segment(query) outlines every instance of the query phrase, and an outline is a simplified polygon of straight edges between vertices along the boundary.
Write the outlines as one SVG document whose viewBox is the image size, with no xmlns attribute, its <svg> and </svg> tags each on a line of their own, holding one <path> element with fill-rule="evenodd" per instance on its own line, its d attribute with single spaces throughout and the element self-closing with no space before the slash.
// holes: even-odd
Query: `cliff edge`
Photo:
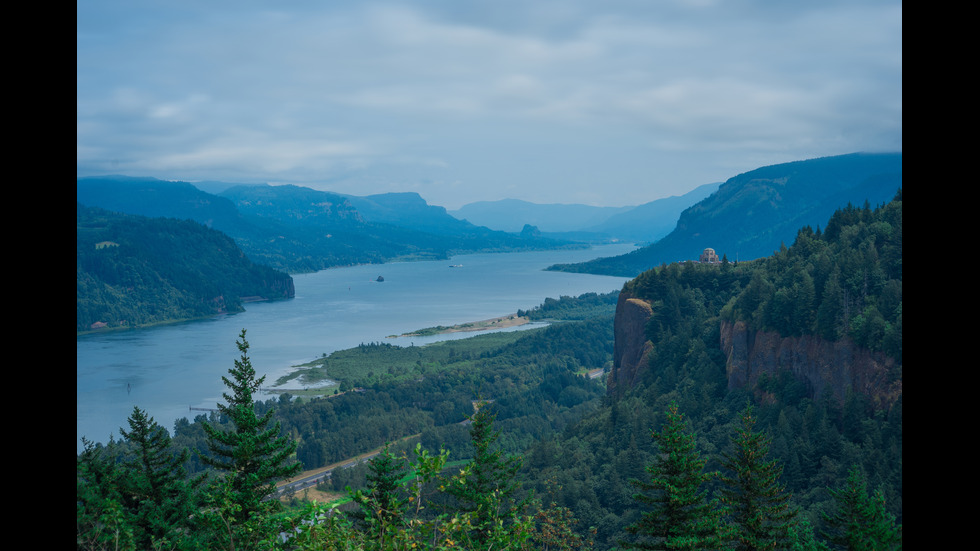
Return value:
<svg viewBox="0 0 980 551">
<path fill-rule="evenodd" d="M 729 389 L 755 387 L 763 373 L 774 377 L 787 370 L 806 383 L 809 397 L 816 398 L 828 391 L 842 404 L 850 390 L 869 397 L 876 408 L 887 409 L 902 395 L 902 378 L 891 376 L 897 362 L 884 354 L 859 347 L 847 338 L 832 342 L 815 336 L 785 337 L 770 331 L 749 331 L 745 322 L 721 321 L 719 346 L 726 358 L 726 370 Z M 657 367 L 649 365 L 653 344 L 646 337 L 645 328 L 653 313 L 650 303 L 623 291 L 619 297 L 614 323 L 615 342 L 613 368 L 607 380 L 607 394 L 620 395 L 637 384 L 645 369 Z"/>
<path fill-rule="evenodd" d="M 745 321 L 733 322 L 723 321 L 721 325 L 721 349 L 725 355 L 729 389 L 755 385 L 762 374 L 776 375 L 787 370 L 806 383 L 810 398 L 822 396 L 827 390 L 842 404 L 849 390 L 869 397 L 876 408 L 887 409 L 902 395 L 902 380 L 890 376 L 897 361 L 880 352 L 874 352 L 857 346 L 848 337 L 837 341 L 828 341 L 815 336 L 783 337 L 776 332 L 748 330 Z"/>
<path fill-rule="evenodd" d="M 617 394 L 636 385 L 641 372 L 649 363 L 649 355 L 653 348 L 652 344 L 647 338 L 645 332 L 646 323 L 652 316 L 652 308 L 649 302 L 632 296 L 624 290 L 619 296 L 614 321 L 614 335 L 615 339 L 613 365 L 612 371 L 607 380 L 607 394 Z"/>
</svg>

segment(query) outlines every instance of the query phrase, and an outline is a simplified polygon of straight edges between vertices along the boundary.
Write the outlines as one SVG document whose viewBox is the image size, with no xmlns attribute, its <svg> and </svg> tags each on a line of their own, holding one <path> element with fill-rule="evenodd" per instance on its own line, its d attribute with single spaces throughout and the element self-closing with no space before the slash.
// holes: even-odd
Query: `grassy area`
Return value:
<svg viewBox="0 0 980 551">
<path fill-rule="evenodd" d="M 378 383 L 385 383 L 416 379 L 442 370 L 451 365 L 455 368 L 464 367 L 472 359 L 480 358 L 481 354 L 510 344 L 538 328 L 525 331 L 481 334 L 469 338 L 438 342 L 422 346 L 403 347 L 384 343 L 361 344 L 357 347 L 338 351 L 297 367 L 296 371 L 277 380 L 273 386 L 283 388 L 288 386 L 317 387 L 302 391 L 306 395 L 329 396 L 334 394 L 334 390 L 345 391 L 359 387 L 368 387 Z M 327 380 L 335 381 L 336 385 L 322 385 Z M 289 390 L 292 395 L 303 395 L 298 391 Z"/>
</svg>

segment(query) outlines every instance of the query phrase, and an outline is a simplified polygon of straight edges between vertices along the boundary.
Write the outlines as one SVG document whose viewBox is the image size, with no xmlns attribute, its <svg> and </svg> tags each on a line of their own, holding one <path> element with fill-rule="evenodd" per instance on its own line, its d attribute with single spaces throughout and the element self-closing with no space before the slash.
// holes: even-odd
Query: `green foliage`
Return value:
<svg viewBox="0 0 980 551">
<path fill-rule="evenodd" d="M 455 510 L 472 514 L 474 524 L 473 539 L 480 544 L 487 544 L 495 526 L 513 518 L 520 506 L 515 499 L 521 484 L 517 476 L 523 461 L 519 456 L 506 456 L 497 445 L 500 434 L 493 426 L 495 415 L 490 412 L 491 406 L 485 402 L 478 404 L 478 411 L 471 417 L 470 431 L 473 459 L 447 487 L 447 493 L 455 498 Z"/>
<path fill-rule="evenodd" d="M 708 499 L 704 485 L 715 477 L 716 473 L 705 471 L 706 461 L 697 450 L 695 435 L 689 432 L 675 403 L 667 409 L 667 419 L 661 430 L 652 434 L 657 446 L 657 454 L 647 466 L 648 481 L 630 480 L 641 491 L 633 497 L 647 508 L 638 521 L 627 527 L 627 531 L 640 536 L 638 540 L 623 544 L 629 547 L 643 549 L 712 549 L 720 546 L 720 519 L 716 502 Z"/>
<path fill-rule="evenodd" d="M 557 299 L 549 297 L 541 304 L 528 310 L 518 310 L 518 316 L 526 316 L 532 320 L 585 320 L 585 319 L 606 317 L 614 314 L 619 292 L 600 293 L 586 293 L 576 297 L 562 296 Z"/>
<path fill-rule="evenodd" d="M 289 275 L 251 262 L 228 236 L 192 221 L 125 215 L 84 207 L 80 203 L 77 207 L 76 254 L 76 328 L 77 332 L 92 330 L 94 324 L 104 324 L 106 328 L 134 327 L 211 316 L 221 313 L 243 311 L 242 301 L 246 296 L 273 299 L 293 297 L 293 282 Z"/>
<path fill-rule="evenodd" d="M 78 548 L 95 550 L 110 549 L 198 549 L 203 545 L 200 536 L 201 525 L 195 515 L 199 512 L 201 478 L 188 479 L 184 466 L 188 453 L 186 449 L 175 451 L 167 432 L 141 410 L 136 407 L 129 419 L 130 431 L 121 430 L 125 440 L 121 442 L 111 441 L 105 446 L 95 445 L 83 439 L 84 449 L 77 459 L 76 523 Z"/>
<path fill-rule="evenodd" d="M 749 321 L 753 329 L 775 330 L 785 336 L 818 335 L 830 341 L 849 336 L 858 345 L 871 350 L 882 350 L 901 362 L 902 246 L 902 193 L 900 189 L 892 201 L 873 210 L 867 203 L 861 208 L 850 205 L 833 213 L 822 235 L 808 227 L 800 230 L 793 245 L 764 260 L 753 263 L 750 283 L 739 294 L 726 314 L 729 318 Z"/>
<path fill-rule="evenodd" d="M 824 513 L 822 517 L 827 527 L 825 534 L 830 542 L 839 548 L 851 551 L 893 550 L 902 548 L 902 525 L 895 522 L 894 516 L 888 513 L 885 506 L 885 498 L 880 489 L 869 496 L 865 474 L 856 466 L 852 466 L 848 473 L 848 477 L 841 487 L 830 490 L 836 502 L 836 507 L 832 514 Z"/>
<path fill-rule="evenodd" d="M 130 431 L 120 430 L 121 434 L 134 448 L 130 457 L 124 459 L 122 468 L 128 475 L 120 481 L 120 487 L 125 497 L 123 501 L 135 515 L 136 541 L 139 547 L 150 548 L 154 542 L 178 541 L 184 536 L 183 531 L 194 529 L 192 520 L 198 501 L 197 488 L 204 478 L 188 480 L 185 466 L 190 452 L 185 448 L 176 453 L 172 449 L 170 436 L 165 429 L 157 424 L 143 411 L 135 406 L 133 413 L 129 418 Z"/>
<path fill-rule="evenodd" d="M 626 527 L 644 525 L 629 480 L 647 479 L 646 495 L 658 500 L 647 466 L 666 461 L 660 441 L 649 438 L 653 428 L 677 424 L 688 437 L 679 440 L 701 464 L 701 475 L 729 465 L 733 481 L 741 471 L 769 473 L 754 486 L 761 495 L 769 488 L 785 488 L 785 506 L 802 511 L 796 522 L 785 526 L 786 549 L 827 549 L 809 524 L 824 510 L 836 512 L 835 497 L 826 489 L 841 487 L 851 463 L 869 473 L 877 489 L 861 513 L 873 520 L 882 541 L 902 529 L 902 400 L 879 412 L 855 394 L 844 403 L 815 395 L 788 373 L 759 379 L 759 395 L 727 387 L 724 358 L 718 350 L 720 319 L 749 321 L 754 327 L 880 341 L 882 350 L 901 360 L 901 203 L 876 209 L 850 209 L 831 225 L 830 235 L 804 228 L 793 245 L 767 259 L 719 266 L 671 264 L 646 272 L 623 288 L 651 301 L 654 314 L 645 330 L 653 345 L 652 365 L 638 386 L 617 397 L 606 396 L 602 383 L 576 374 L 611 363 L 613 344 L 612 318 L 592 315 L 611 305 L 612 295 L 584 296 L 578 310 L 573 297 L 562 297 L 534 310 L 543 317 L 577 319 L 527 331 L 489 335 L 421 347 L 368 344 L 333 355 L 308 370 L 358 390 L 326 398 L 256 402 L 247 390 L 253 422 L 282 423 L 272 432 L 296 443 L 296 457 L 310 469 L 346 459 L 414 434 L 420 439 L 412 460 L 390 451 L 365 464 L 336 474 L 333 483 L 351 486 L 352 506 L 363 516 L 314 504 L 281 513 L 261 506 L 248 516 L 230 471 L 205 489 L 193 535 L 168 541 L 193 549 L 193 538 L 206 538 L 210 548 L 321 549 L 543 549 L 610 548 L 631 537 Z M 93 447 L 79 456 L 78 519 L 80 548 L 136 548 L 139 526 L 125 507 L 123 459 L 136 445 L 128 441 L 105 448 Z M 498 478 L 503 485 L 543 493 L 552 489 L 548 507 L 514 494 L 460 492 L 476 486 L 474 437 L 461 422 L 471 415 L 476 396 L 493 398 L 492 428 L 476 440 L 489 442 L 499 462 L 521 453 L 524 466 Z M 200 472 L 206 459 L 229 459 L 208 453 L 212 430 L 235 433 L 234 409 L 177 423 L 171 446 L 199 451 L 186 462 L 189 471 Z M 703 479 L 699 489 L 704 500 L 727 487 L 724 479 Z M 841 522 L 830 520 L 819 535 L 838 539 Z M 747 399 L 752 403 L 751 428 L 733 412 L 744 410 Z M 460 494 L 477 506 L 471 510 L 453 505 Z M 235 370 L 248 380 L 245 350 Z M 449 470 L 448 449 L 462 463 Z M 278 539 L 281 531 L 295 534 L 285 543 Z M 714 524 L 718 510 L 702 518 Z M 695 541 L 677 538 L 681 548 Z"/>
<path fill-rule="evenodd" d="M 650 245 L 620 256 L 601 258 L 578 264 L 557 265 L 550 268 L 564 271 L 634 277 L 653 266 L 697 257 L 705 247 L 711 247 L 729 259 L 756 259 L 765 257 L 780 248 L 780 244 L 792 241 L 799 228 L 822 224 L 847 201 L 887 202 L 902 184 L 902 153 L 866 154 L 860 153 L 806 160 L 763 167 L 730 178 L 710 196 L 682 212 L 673 231 Z"/>
<path fill-rule="evenodd" d="M 790 541 L 790 530 L 798 512 L 789 505 L 790 496 L 779 482 L 783 467 L 775 460 L 768 458 L 771 438 L 755 429 L 757 419 L 751 404 L 741 414 L 741 423 L 732 439 L 732 449 L 723 455 L 722 466 L 731 473 L 722 477 L 722 502 L 726 507 L 730 530 L 729 537 L 735 550 L 755 551 L 785 549 Z"/>
<path fill-rule="evenodd" d="M 245 255 L 254 262 L 290 273 L 312 272 L 332 267 L 415 259 L 445 259 L 456 253 L 578 248 L 585 246 L 542 237 L 521 236 L 476 226 L 448 215 L 444 208 L 426 205 L 424 200 L 413 194 L 416 201 L 403 201 L 405 194 L 348 199 L 335 194 L 292 185 L 236 186 L 216 195 L 204 192 L 185 182 L 170 182 L 147 178 L 98 177 L 77 179 L 77 201 L 82 204 L 122 213 L 196 221 L 230 236 Z M 358 202 L 356 210 L 350 201 Z"/>
<path fill-rule="evenodd" d="M 125 514 L 122 504 L 123 498 L 120 487 L 125 475 L 124 471 L 118 467 L 115 455 L 115 444 L 111 441 L 108 447 L 98 446 L 83 439 L 84 450 L 78 456 L 76 462 L 76 535 L 78 549 L 135 549 L 135 537 L 132 519 Z"/>
<path fill-rule="evenodd" d="M 228 371 L 232 378 L 222 377 L 223 382 L 232 392 L 222 394 L 227 403 L 218 405 L 219 412 L 231 420 L 232 430 L 223 430 L 206 421 L 203 425 L 208 437 L 208 446 L 212 456 L 203 458 L 206 464 L 226 473 L 227 485 L 221 487 L 227 492 L 229 501 L 235 508 L 231 511 L 229 522 L 244 524 L 255 514 L 274 509 L 278 502 L 265 500 L 275 492 L 275 481 L 296 475 L 302 466 L 289 460 L 296 449 L 296 443 L 281 435 L 281 424 L 277 421 L 273 424 L 273 409 L 268 409 L 261 417 L 257 414 L 253 396 L 264 380 L 264 376 L 256 379 L 254 369 L 247 354 L 249 346 L 244 328 L 237 343 L 241 356 Z"/>
</svg>

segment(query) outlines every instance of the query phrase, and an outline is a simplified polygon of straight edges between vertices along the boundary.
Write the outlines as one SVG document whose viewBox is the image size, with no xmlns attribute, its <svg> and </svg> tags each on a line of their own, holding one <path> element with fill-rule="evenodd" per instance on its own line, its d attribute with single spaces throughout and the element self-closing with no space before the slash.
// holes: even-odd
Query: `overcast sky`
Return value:
<svg viewBox="0 0 980 551">
<path fill-rule="evenodd" d="M 400 191 L 417 191 L 430 203 L 454 209 L 473 201 L 515 198 L 541 203 L 579 203 L 607 206 L 634 205 L 681 193 L 768 164 L 861 151 L 902 150 L 902 2 L 865 0 L 802 2 L 779 0 L 557 0 L 429 1 L 77 0 L 77 175 L 122 174 L 174 180 L 288 183 L 355 195 Z"/>
</svg>

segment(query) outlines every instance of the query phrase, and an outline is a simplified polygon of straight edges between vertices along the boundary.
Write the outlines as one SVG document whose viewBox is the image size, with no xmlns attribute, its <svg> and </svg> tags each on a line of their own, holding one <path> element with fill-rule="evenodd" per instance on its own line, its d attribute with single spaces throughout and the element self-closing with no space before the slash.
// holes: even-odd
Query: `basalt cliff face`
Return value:
<svg viewBox="0 0 980 551">
<path fill-rule="evenodd" d="M 607 380 L 607 393 L 618 394 L 636 385 L 643 370 L 649 363 L 649 355 L 654 347 L 645 334 L 646 323 L 652 315 L 652 309 L 649 302 L 632 296 L 624 290 L 619 295 L 614 323 L 614 334 L 615 340 L 613 369 Z"/>
<path fill-rule="evenodd" d="M 886 409 L 902 395 L 902 382 L 891 375 L 897 362 L 883 354 L 858 347 L 848 339 L 832 342 L 814 336 L 784 337 L 774 332 L 748 330 L 746 323 L 722 321 L 719 347 L 725 355 L 729 389 L 754 387 L 762 374 L 776 376 L 785 371 L 789 371 L 806 383 L 811 398 L 821 396 L 828 391 L 842 403 L 850 389 L 868 396 L 876 407 Z M 607 380 L 607 393 L 618 395 L 637 384 L 646 369 L 657 369 L 649 364 L 653 345 L 645 336 L 645 327 L 652 314 L 651 304 L 624 291 L 620 294 L 614 324 L 615 343 L 613 369 Z"/>
<path fill-rule="evenodd" d="M 726 367 L 729 389 L 755 385 L 763 374 L 774 376 L 787 370 L 806 383 L 811 397 L 821 396 L 828 391 L 842 403 L 848 392 L 853 391 L 870 397 L 875 407 L 886 409 L 902 395 L 902 380 L 891 376 L 897 364 L 895 360 L 879 352 L 874 352 L 857 346 L 848 338 L 832 342 L 814 336 L 782 337 L 778 333 L 766 331 L 749 331 L 745 322 L 725 322 L 721 324 L 721 348 L 727 358 Z"/>
</svg>

